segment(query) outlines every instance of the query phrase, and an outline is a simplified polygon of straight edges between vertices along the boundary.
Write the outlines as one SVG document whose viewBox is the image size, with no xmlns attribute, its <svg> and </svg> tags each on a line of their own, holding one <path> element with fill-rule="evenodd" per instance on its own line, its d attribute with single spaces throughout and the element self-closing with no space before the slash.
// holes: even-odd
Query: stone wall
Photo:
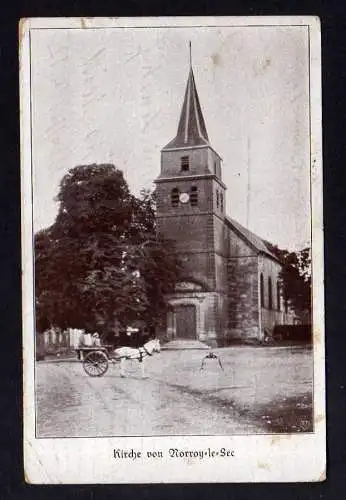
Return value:
<svg viewBox="0 0 346 500">
<path fill-rule="evenodd" d="M 245 256 L 231 257 L 228 261 L 228 280 L 229 284 L 228 299 L 228 325 L 227 340 L 238 339 L 244 340 L 259 339 L 259 307 L 258 284 L 258 257 L 254 255 L 252 256 Z"/>
<path fill-rule="evenodd" d="M 220 156 L 209 146 L 203 146 L 201 147 L 190 148 L 184 149 L 162 150 L 161 155 L 161 172 L 159 178 L 178 176 L 199 175 L 207 173 L 216 174 L 221 178 Z M 189 156 L 189 169 L 186 171 L 181 171 L 181 157 L 185 156 Z"/>
<path fill-rule="evenodd" d="M 229 253 L 229 258 L 227 264 L 228 294 L 228 325 L 226 337 L 228 342 L 235 339 L 244 341 L 254 339 L 258 340 L 260 332 L 259 323 L 259 294 L 258 271 L 258 258 L 257 251 L 250 246 L 237 234 L 228 227 Z"/>
</svg>

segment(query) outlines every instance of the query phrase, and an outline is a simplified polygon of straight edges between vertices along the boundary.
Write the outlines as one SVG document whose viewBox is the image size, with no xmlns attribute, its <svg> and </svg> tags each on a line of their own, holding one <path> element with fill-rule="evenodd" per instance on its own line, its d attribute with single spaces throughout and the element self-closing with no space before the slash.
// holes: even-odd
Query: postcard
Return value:
<svg viewBox="0 0 346 500">
<path fill-rule="evenodd" d="M 326 449 L 322 166 L 321 65 L 320 21 L 317 17 L 251 17 L 101 18 L 24 18 L 19 25 L 20 59 L 22 222 L 24 431 L 25 480 L 32 484 L 302 482 L 323 481 L 326 476 Z"/>
</svg>

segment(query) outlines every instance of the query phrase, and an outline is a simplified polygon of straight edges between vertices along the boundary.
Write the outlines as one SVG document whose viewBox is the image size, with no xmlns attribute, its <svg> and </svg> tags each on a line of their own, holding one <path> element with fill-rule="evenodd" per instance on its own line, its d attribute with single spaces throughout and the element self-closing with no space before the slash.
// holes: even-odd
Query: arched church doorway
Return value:
<svg viewBox="0 0 346 500">
<path fill-rule="evenodd" d="M 196 326 L 196 307 L 193 305 L 178 305 L 174 307 L 175 330 L 175 334 L 177 339 L 196 339 L 197 335 Z"/>
</svg>

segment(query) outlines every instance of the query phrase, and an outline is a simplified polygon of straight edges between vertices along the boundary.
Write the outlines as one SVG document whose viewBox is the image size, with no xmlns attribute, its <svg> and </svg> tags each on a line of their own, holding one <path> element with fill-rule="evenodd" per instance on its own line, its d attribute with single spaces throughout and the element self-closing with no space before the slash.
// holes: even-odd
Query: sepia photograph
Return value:
<svg viewBox="0 0 346 500">
<path fill-rule="evenodd" d="M 112 462 L 150 460 L 182 460 L 207 464 L 213 458 L 227 468 L 226 460 L 236 460 L 237 450 L 229 444 L 235 438 L 300 439 L 302 448 L 318 441 L 319 457 L 315 456 L 316 467 L 324 463 L 324 425 L 323 256 L 319 25 L 317 18 L 268 18 L 250 18 L 62 19 L 30 19 L 22 22 L 21 71 L 23 227 L 23 285 L 25 428 L 41 453 L 45 446 L 74 446 L 77 453 L 84 440 L 111 444 Z M 166 452 L 156 444 L 151 451 L 118 444 L 170 439 L 179 436 L 179 445 L 169 444 Z M 270 475 L 269 467 L 258 460 L 257 467 L 270 480 L 285 480 L 285 473 Z M 214 438 L 226 445 L 188 445 Z M 47 475 L 31 472 L 43 482 L 56 482 Z"/>
</svg>

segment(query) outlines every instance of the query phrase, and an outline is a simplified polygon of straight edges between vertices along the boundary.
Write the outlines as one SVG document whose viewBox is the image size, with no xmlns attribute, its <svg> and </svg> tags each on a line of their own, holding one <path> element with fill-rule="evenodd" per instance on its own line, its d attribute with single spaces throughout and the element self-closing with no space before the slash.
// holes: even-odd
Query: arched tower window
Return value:
<svg viewBox="0 0 346 500">
<path fill-rule="evenodd" d="M 260 299 L 261 307 L 264 307 L 264 280 L 263 275 L 261 272 L 260 279 Z"/>
<path fill-rule="evenodd" d="M 277 281 L 277 310 L 279 311 L 281 310 L 280 295 L 280 283 L 281 282 Z"/>
<path fill-rule="evenodd" d="M 188 171 L 189 169 L 189 156 L 185 156 L 181 157 L 181 171 Z"/>
<path fill-rule="evenodd" d="M 224 193 L 220 192 L 220 208 L 222 213 L 224 210 L 224 199 L 223 194 Z"/>
<path fill-rule="evenodd" d="M 218 209 L 219 207 L 219 191 L 220 190 L 216 189 L 216 205 Z"/>
<path fill-rule="evenodd" d="M 268 308 L 271 310 L 273 308 L 272 293 L 272 281 L 270 276 L 268 279 Z"/>
<path fill-rule="evenodd" d="M 177 188 L 173 188 L 171 191 L 171 203 L 173 207 L 175 207 L 179 205 L 179 189 Z"/>
<path fill-rule="evenodd" d="M 197 206 L 198 204 L 198 189 L 196 186 L 192 186 L 190 189 L 190 198 L 191 206 Z"/>
</svg>

